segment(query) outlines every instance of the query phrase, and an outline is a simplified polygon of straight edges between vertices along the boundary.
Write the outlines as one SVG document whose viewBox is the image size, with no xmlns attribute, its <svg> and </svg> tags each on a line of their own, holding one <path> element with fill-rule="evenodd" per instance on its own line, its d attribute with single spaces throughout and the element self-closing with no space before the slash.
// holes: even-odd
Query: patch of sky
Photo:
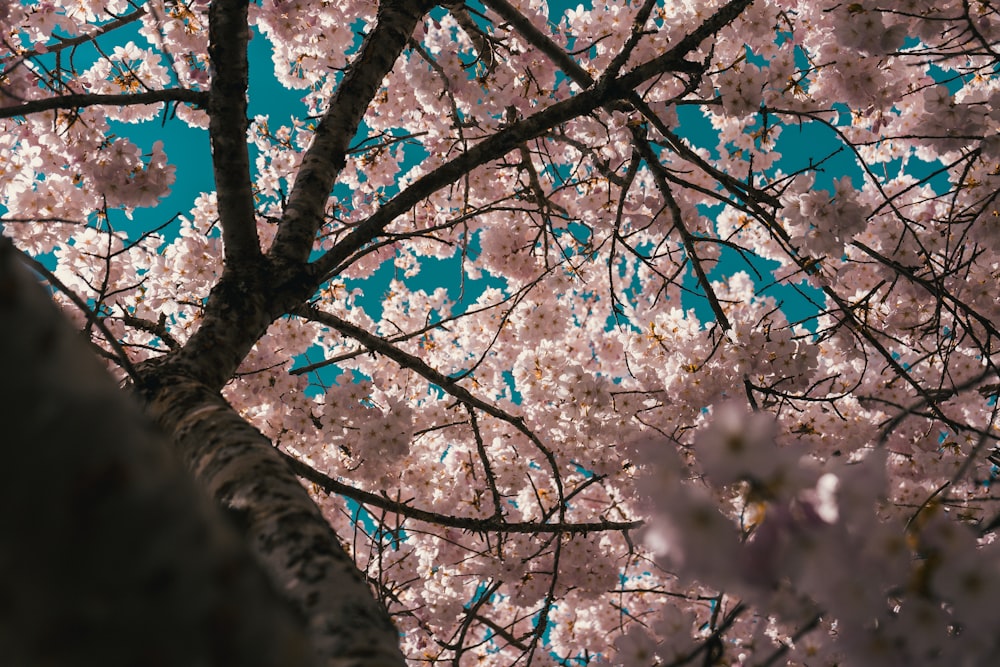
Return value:
<svg viewBox="0 0 1000 667">
<path fill-rule="evenodd" d="M 728 246 L 721 248 L 720 257 L 717 264 L 709 274 L 710 280 L 721 280 L 739 270 L 745 270 L 758 288 L 757 295 L 761 297 L 772 297 L 789 322 L 793 324 L 801 324 L 811 331 L 816 331 L 816 317 L 823 309 L 824 296 L 821 290 L 806 283 L 806 275 L 801 275 L 802 282 L 774 281 L 772 272 L 780 265 L 776 262 L 761 258 L 748 252 L 740 252 Z"/>
<path fill-rule="evenodd" d="M 175 180 L 168 195 L 151 209 L 135 209 L 130 216 L 117 209 L 109 209 L 107 220 L 113 229 L 126 233 L 131 240 L 152 228 L 159 228 L 159 234 L 169 241 L 179 234 L 180 225 L 175 223 L 181 215 L 188 216 L 195 200 L 201 193 L 210 192 L 214 189 L 214 181 L 207 130 L 192 127 L 180 120 L 176 119 L 170 110 L 164 109 L 159 118 L 144 123 L 130 124 L 109 120 L 110 130 L 115 136 L 126 137 L 140 149 L 144 155 L 151 154 L 154 142 L 161 141 L 169 163 L 175 167 Z"/>
<path fill-rule="evenodd" d="M 774 146 L 783 155 L 772 171 L 780 169 L 785 173 L 806 169 L 816 170 L 816 186 L 833 190 L 833 180 L 846 174 L 853 176 L 855 184 L 861 182 L 862 172 L 852 153 L 846 149 L 834 129 L 819 122 L 810 121 L 796 125 L 785 124 Z M 804 275 L 799 284 L 777 282 L 773 280 L 773 271 L 779 264 L 761 258 L 748 251 L 740 251 L 730 246 L 721 246 L 718 262 L 714 262 L 708 274 L 710 281 L 721 281 L 739 271 L 746 271 L 758 286 L 758 295 L 775 297 L 791 323 L 800 322 L 809 328 L 814 328 L 814 316 L 822 310 L 823 299 L 820 291 L 806 284 Z M 693 146 L 708 150 L 711 159 L 719 159 L 717 134 L 700 106 L 683 105 L 678 108 L 678 134 Z M 707 298 L 693 271 L 687 269 L 682 278 L 682 308 L 693 309 L 698 319 L 705 323 L 715 322 L 715 318 Z M 700 212 L 711 220 L 722 210 L 721 205 L 700 207 Z M 746 130 L 763 134 L 765 120 L 761 118 Z"/>
<path fill-rule="evenodd" d="M 324 363 L 326 359 L 325 352 L 322 346 L 315 344 L 308 348 L 306 352 L 296 357 L 295 367 L 299 369 L 316 365 L 315 369 L 309 371 L 309 383 L 304 391 L 305 395 L 311 398 L 317 398 L 323 396 L 330 387 L 337 384 L 336 379 L 344 373 L 344 369 L 338 364 L 328 364 Z"/>
<path fill-rule="evenodd" d="M 402 281 L 410 291 L 422 290 L 429 293 L 440 287 L 447 289 L 448 299 L 453 305 L 453 312 L 464 312 L 489 287 L 503 286 L 503 281 L 487 276 L 474 280 L 464 269 L 461 254 L 457 253 L 449 258 L 420 257 L 420 271 L 416 276 L 408 277 L 391 261 L 386 261 L 367 278 L 345 281 L 348 289 L 360 289 L 362 294 L 358 300 L 370 317 L 377 321 L 382 317 L 384 300 L 390 293 L 392 280 Z M 427 324 L 433 324 L 441 320 L 440 312 L 431 311 Z"/>
<path fill-rule="evenodd" d="M 350 514 L 352 523 L 356 525 L 360 524 L 365 531 L 370 534 L 374 534 L 378 530 L 378 526 L 371 514 L 361 505 L 350 497 L 343 497 L 347 510 Z"/>
<path fill-rule="evenodd" d="M 675 129 L 677 135 L 686 140 L 692 147 L 706 149 L 709 153 L 709 158 L 713 160 L 719 159 L 717 132 L 713 128 L 710 121 L 705 114 L 701 103 L 695 104 L 678 104 L 676 107 L 678 119 L 678 125 Z"/>
<path fill-rule="evenodd" d="M 927 73 L 937 84 L 945 86 L 951 94 L 957 93 L 965 84 L 966 77 L 970 78 L 974 75 L 968 75 L 953 71 L 947 71 L 936 65 L 932 64 L 928 67 Z"/>
<path fill-rule="evenodd" d="M 557 23 L 565 15 L 566 11 L 571 9 L 578 10 L 590 10 L 594 7 L 592 0 L 586 0 L 582 2 L 579 0 L 552 0 L 548 2 L 550 22 Z"/>
<path fill-rule="evenodd" d="M 495 592 L 496 588 L 488 581 L 483 581 L 478 585 L 469 602 L 463 606 L 467 609 L 481 605 L 494 599 Z"/>
<path fill-rule="evenodd" d="M 389 528 L 381 522 L 376 520 L 372 514 L 356 501 L 349 497 L 341 496 L 345 502 L 347 511 L 350 513 L 352 524 L 359 526 L 368 534 L 376 537 L 380 545 L 394 550 L 398 550 L 400 543 L 406 540 L 406 532 L 400 528 Z"/>
<path fill-rule="evenodd" d="M 800 123 L 782 123 L 782 131 L 775 141 L 775 149 L 782 155 L 776 166 L 786 174 L 795 173 L 802 170 L 809 170 L 815 173 L 815 188 L 833 191 L 833 181 L 844 176 L 850 176 L 854 184 L 859 187 L 863 181 L 864 175 L 855 155 L 844 143 L 834 128 L 820 121 L 808 121 Z M 841 118 L 846 110 L 841 109 Z"/>
<path fill-rule="evenodd" d="M 996 465 L 991 465 L 987 478 L 980 480 L 976 480 L 976 482 L 988 490 L 995 482 L 1000 474 L 1000 468 Z"/>
<path fill-rule="evenodd" d="M 704 327 L 710 327 L 715 323 L 716 319 L 708 299 L 703 288 L 699 283 L 695 273 L 688 265 L 682 275 L 681 284 L 681 308 L 686 312 L 693 309 L 695 315 Z M 731 275 L 732 271 L 727 269 L 723 275 Z"/>
<path fill-rule="evenodd" d="M 940 194 L 948 193 L 953 189 L 948 169 L 939 162 L 928 162 L 914 156 L 910 156 L 904 165 L 903 159 L 895 159 L 882 165 L 876 165 L 877 169 L 872 171 L 884 179 L 894 178 L 906 174 L 931 187 L 935 193 Z"/>
<path fill-rule="evenodd" d="M 517 391 L 514 376 L 512 372 L 508 370 L 504 370 L 502 375 L 508 388 L 509 388 L 511 401 L 516 405 L 520 405 L 522 401 L 522 395 Z"/>
</svg>

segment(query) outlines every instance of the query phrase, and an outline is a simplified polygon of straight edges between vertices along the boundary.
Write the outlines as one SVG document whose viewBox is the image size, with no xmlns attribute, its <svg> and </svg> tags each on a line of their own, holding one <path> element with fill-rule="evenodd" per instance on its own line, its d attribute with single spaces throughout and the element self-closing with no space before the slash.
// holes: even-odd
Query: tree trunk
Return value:
<svg viewBox="0 0 1000 667">
<path fill-rule="evenodd" d="M 294 610 L 278 594 L 238 534 L 196 486 L 170 451 L 168 443 L 110 378 L 23 265 L 8 239 L 0 239 L 0 408 L 4 462 L 0 472 L 0 654 L 4 665 L 154 665 L 168 667 L 223 665 L 286 666 L 315 664 L 312 646 Z"/>
<path fill-rule="evenodd" d="M 267 438 L 245 421 L 220 396 L 197 381 L 181 376 L 152 372 L 144 379 L 143 390 L 148 412 L 173 441 L 183 459 L 200 484 L 227 510 L 244 532 L 247 543 L 286 596 L 305 617 L 316 651 L 333 665 L 344 667 L 400 667 L 405 661 L 398 647 L 398 633 L 380 603 L 376 600 L 354 562 L 301 484 Z"/>
</svg>

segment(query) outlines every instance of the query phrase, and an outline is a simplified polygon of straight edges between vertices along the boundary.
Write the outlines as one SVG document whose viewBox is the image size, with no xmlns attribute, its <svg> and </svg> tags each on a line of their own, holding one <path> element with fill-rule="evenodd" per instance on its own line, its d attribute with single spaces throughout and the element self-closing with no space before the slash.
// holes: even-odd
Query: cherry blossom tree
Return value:
<svg viewBox="0 0 1000 667">
<path fill-rule="evenodd" d="M 95 658 L 106 664 L 399 664 L 844 665 L 989 664 L 1000 649 L 993 605 L 1000 588 L 996 479 L 1000 252 L 1000 52 L 1000 18 L 988 1 L 610 0 L 563 11 L 540 0 L 408 1 L 9 0 L 0 4 L 0 207 L 0 291 L 5 461 L 0 562 L 24 575 L 0 586 L 0 647 L 22 664 Z M 208 131 L 214 182 L 177 217 L 161 203 L 176 179 L 170 130 L 181 123 Z M 274 76 L 303 102 L 288 120 L 248 114 L 250 38 L 268 40 Z M 145 152 L 127 130 L 162 126 L 162 140 Z M 37 276 L 77 333 L 48 306 Z M 369 288 L 386 270 L 394 275 L 383 294 Z M 62 551 L 75 565 L 55 577 Z"/>
</svg>

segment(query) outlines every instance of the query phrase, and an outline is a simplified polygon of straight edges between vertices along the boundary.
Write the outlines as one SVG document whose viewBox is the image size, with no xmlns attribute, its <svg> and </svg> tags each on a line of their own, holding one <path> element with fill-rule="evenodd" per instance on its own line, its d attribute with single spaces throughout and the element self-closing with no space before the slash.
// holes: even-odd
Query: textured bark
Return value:
<svg viewBox="0 0 1000 667">
<path fill-rule="evenodd" d="M 323 221 L 324 210 L 338 173 L 345 167 L 347 150 L 371 101 L 385 77 L 409 40 L 418 21 L 435 4 L 426 0 L 388 0 L 379 4 L 376 26 L 365 38 L 357 58 L 351 63 L 315 133 L 312 144 L 303 157 L 281 224 L 270 253 L 276 259 L 300 264 L 308 260 L 318 230 Z"/>
<path fill-rule="evenodd" d="M 241 418 L 220 396 L 191 378 L 152 373 L 144 387 L 148 411 L 170 436 L 198 481 L 226 508 L 243 530 L 248 544 L 285 594 L 307 620 L 313 643 L 325 664 L 346 667 L 401 667 L 405 662 L 398 648 L 398 633 L 335 534 L 284 460 L 265 437 Z"/>
<path fill-rule="evenodd" d="M 182 348 L 159 360 L 157 364 L 169 366 L 175 374 L 186 375 L 198 380 L 213 390 L 220 390 L 232 377 L 243 360 L 271 323 L 308 299 L 318 286 L 315 280 L 307 278 L 304 271 L 287 266 L 280 270 L 273 266 L 265 257 L 258 262 L 244 262 L 226 266 L 223 274 L 211 291 L 199 327 Z"/>
<path fill-rule="evenodd" d="M 209 14 L 209 52 L 212 68 L 212 83 L 208 108 L 213 167 L 218 199 L 218 207 L 227 263 L 258 260 L 261 255 L 257 233 L 247 140 L 247 94 L 249 77 L 247 46 L 249 36 L 247 0 L 224 0 L 211 3 Z"/>
<path fill-rule="evenodd" d="M 314 664 L 309 640 L 293 610 L 278 596 L 237 533 L 197 487 L 135 403 L 117 387 L 23 265 L 8 240 L 0 238 L 0 410 L 4 464 L 0 469 L 0 662 L 7 666 L 62 665 L 156 665 L 166 667 L 222 665 L 286 666 Z"/>
</svg>

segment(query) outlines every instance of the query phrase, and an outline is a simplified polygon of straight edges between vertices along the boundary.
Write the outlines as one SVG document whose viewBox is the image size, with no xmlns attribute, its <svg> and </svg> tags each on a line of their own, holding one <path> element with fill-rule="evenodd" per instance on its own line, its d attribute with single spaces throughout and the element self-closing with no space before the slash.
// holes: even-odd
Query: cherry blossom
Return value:
<svg viewBox="0 0 1000 667">
<path fill-rule="evenodd" d="M 115 378 L 133 388 L 202 483 L 230 512 L 249 515 L 261 561 L 303 619 L 318 653 L 330 661 L 375 645 L 384 663 L 607 664 L 643 667 L 689 664 L 889 665 L 988 664 L 997 651 L 997 481 L 1000 175 L 1000 20 L 988 4 L 891 0 L 879 4 L 804 0 L 561 3 L 524 0 L 430 3 L 297 0 L 101 2 L 0 3 L 0 226 Z M 189 182 L 173 132 L 179 122 L 203 129 L 214 178 L 181 205 L 165 202 Z M 256 445 L 249 460 L 200 427 L 221 419 Z M 272 79 L 299 97 L 294 108 L 275 108 L 258 83 Z M 172 408 L 189 389 L 202 398 L 177 421 Z M 308 517 L 311 532 L 261 518 Z M 268 473 L 253 477 L 250 461 L 268 460 Z"/>
</svg>

